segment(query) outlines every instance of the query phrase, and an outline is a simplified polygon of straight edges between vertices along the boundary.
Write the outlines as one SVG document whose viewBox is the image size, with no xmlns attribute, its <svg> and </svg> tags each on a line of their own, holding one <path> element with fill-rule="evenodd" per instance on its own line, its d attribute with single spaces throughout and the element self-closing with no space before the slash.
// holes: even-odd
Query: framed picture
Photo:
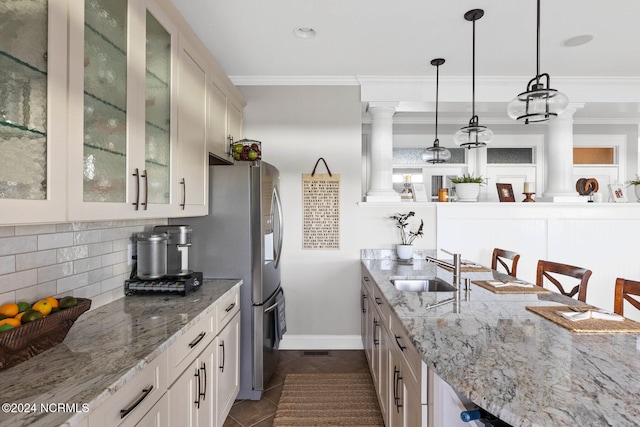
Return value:
<svg viewBox="0 0 640 427">
<path fill-rule="evenodd" d="M 512 187 L 512 184 L 496 183 L 499 198 L 500 202 L 515 202 L 515 199 Z"/>
<path fill-rule="evenodd" d="M 613 202 L 619 202 L 624 203 L 628 201 L 626 195 L 625 189 L 623 185 L 624 184 L 616 183 L 612 183 L 614 184 L 609 184 L 609 188 L 611 196 Z"/>
<path fill-rule="evenodd" d="M 428 200 L 425 185 L 422 183 L 413 183 L 413 195 L 414 201 L 419 202 L 427 202 Z"/>
</svg>

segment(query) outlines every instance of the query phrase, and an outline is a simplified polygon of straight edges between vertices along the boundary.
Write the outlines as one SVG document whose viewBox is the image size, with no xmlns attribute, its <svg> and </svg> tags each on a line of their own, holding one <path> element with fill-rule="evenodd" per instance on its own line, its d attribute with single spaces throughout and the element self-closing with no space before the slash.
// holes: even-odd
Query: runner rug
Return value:
<svg viewBox="0 0 640 427">
<path fill-rule="evenodd" d="M 284 383 L 273 424 L 274 427 L 304 426 L 384 426 L 374 386 L 369 373 L 349 373 L 347 374 L 287 374 Z"/>
</svg>

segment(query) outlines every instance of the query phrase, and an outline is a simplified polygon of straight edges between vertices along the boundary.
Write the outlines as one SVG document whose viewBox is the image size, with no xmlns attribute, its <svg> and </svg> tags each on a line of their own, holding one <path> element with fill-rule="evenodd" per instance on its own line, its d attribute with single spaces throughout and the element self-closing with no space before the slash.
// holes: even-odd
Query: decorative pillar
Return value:
<svg viewBox="0 0 640 427">
<path fill-rule="evenodd" d="M 547 127 L 545 135 L 545 154 L 546 190 L 543 194 L 544 198 L 550 201 L 568 201 L 579 198 L 575 186 L 575 181 L 573 175 L 573 117 L 578 108 L 582 107 L 583 104 L 571 104 L 564 112 L 554 119 L 547 122 Z"/>
<path fill-rule="evenodd" d="M 393 156 L 393 116 L 396 111 L 396 105 L 388 103 L 369 103 L 367 110 L 371 117 L 371 135 L 370 156 L 371 162 L 370 185 L 366 197 L 366 202 L 400 202 L 400 196 L 393 188 L 392 176 Z"/>
</svg>

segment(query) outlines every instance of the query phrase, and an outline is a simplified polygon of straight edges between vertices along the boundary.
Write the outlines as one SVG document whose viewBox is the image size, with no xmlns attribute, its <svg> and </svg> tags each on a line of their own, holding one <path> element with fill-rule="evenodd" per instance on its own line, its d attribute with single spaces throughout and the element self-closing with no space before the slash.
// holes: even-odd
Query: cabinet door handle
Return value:
<svg viewBox="0 0 640 427">
<path fill-rule="evenodd" d="M 201 389 L 200 376 L 200 372 L 198 368 L 196 367 L 194 376 L 196 377 L 196 399 L 194 403 L 199 410 L 200 405 Z"/>
<path fill-rule="evenodd" d="M 394 365 L 394 402 L 398 413 L 399 411 L 400 413 L 400 409 L 403 405 L 400 402 L 400 381 L 403 379 L 401 375 L 401 371 Z"/>
<path fill-rule="evenodd" d="M 222 349 L 222 362 L 219 368 L 221 372 L 224 372 L 225 360 L 225 348 L 224 341 L 222 341 L 220 345 L 220 346 Z"/>
<path fill-rule="evenodd" d="M 193 348 L 198 345 L 201 340 L 203 339 L 206 334 L 207 333 L 203 331 L 191 342 L 188 344 L 189 348 Z"/>
<path fill-rule="evenodd" d="M 180 183 L 182 185 L 183 189 L 183 193 L 182 202 L 179 206 L 183 209 L 181 210 L 185 210 L 186 202 L 186 182 L 184 178 L 183 178 Z"/>
<path fill-rule="evenodd" d="M 199 390 L 200 396 L 201 396 L 203 401 L 204 401 L 206 397 L 207 383 L 206 364 L 205 362 L 202 362 L 200 370 L 203 372 L 204 387 L 202 387 L 202 390 Z"/>
<path fill-rule="evenodd" d="M 374 323 L 373 338 L 373 343 L 375 346 L 379 345 L 379 341 L 377 337 L 377 331 L 380 324 L 375 318 L 373 322 Z"/>
<path fill-rule="evenodd" d="M 121 419 L 125 417 L 132 411 L 150 394 L 153 389 L 153 385 L 149 385 L 147 388 L 143 389 L 139 398 L 134 401 L 129 407 L 120 410 L 120 417 Z"/>
<path fill-rule="evenodd" d="M 148 177 L 147 170 L 145 169 L 140 177 L 143 178 L 144 178 L 145 190 L 145 196 L 144 203 L 140 203 L 144 206 L 144 210 L 147 210 L 148 206 Z"/>
<path fill-rule="evenodd" d="M 225 312 L 229 312 L 235 307 L 236 303 L 234 303 L 236 302 L 232 303 L 226 308 L 225 307 Z"/>
<path fill-rule="evenodd" d="M 406 346 L 404 346 L 398 341 L 402 338 L 401 337 L 396 335 L 395 338 L 397 344 L 401 351 L 404 351 L 406 348 Z"/>
<path fill-rule="evenodd" d="M 368 297 L 367 296 L 366 294 L 362 294 L 362 313 L 367 313 L 366 305 L 366 301 Z"/>
<path fill-rule="evenodd" d="M 132 175 L 136 177 L 136 198 L 134 202 L 132 203 L 135 207 L 135 211 L 139 209 L 140 195 L 140 181 L 139 170 L 137 167 Z"/>
</svg>

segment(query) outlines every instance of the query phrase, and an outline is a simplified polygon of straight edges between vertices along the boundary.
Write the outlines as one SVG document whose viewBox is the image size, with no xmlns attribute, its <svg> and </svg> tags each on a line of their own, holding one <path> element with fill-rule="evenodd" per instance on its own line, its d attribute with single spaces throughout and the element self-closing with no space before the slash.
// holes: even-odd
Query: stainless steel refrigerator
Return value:
<svg viewBox="0 0 640 427">
<path fill-rule="evenodd" d="M 193 228 L 190 267 L 195 271 L 202 271 L 205 278 L 240 278 L 244 281 L 240 291 L 241 305 L 240 388 L 238 399 L 257 400 L 261 398 L 266 384 L 271 376 L 278 361 L 278 344 L 286 325 L 284 321 L 284 296 L 280 281 L 280 261 L 283 233 L 283 221 L 279 190 L 279 172 L 275 167 L 265 162 L 239 162 L 233 165 L 220 165 L 210 166 L 209 191 L 209 216 L 179 220 L 187 223 Z"/>
</svg>

